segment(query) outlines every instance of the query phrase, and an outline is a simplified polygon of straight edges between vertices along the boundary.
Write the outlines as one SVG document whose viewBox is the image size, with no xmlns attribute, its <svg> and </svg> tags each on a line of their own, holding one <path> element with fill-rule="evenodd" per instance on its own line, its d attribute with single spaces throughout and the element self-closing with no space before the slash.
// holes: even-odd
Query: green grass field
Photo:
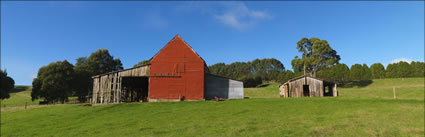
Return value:
<svg viewBox="0 0 425 137">
<path fill-rule="evenodd" d="M 32 87 L 28 86 L 16 86 L 15 89 L 12 90 L 12 93 L 10 93 L 10 99 L 6 99 L 1 101 L 1 107 L 7 106 L 6 107 L 6 108 L 11 107 L 15 107 L 24 106 L 26 101 L 27 103 L 27 105 L 38 105 L 39 101 L 40 100 L 31 101 L 31 93 Z"/>
<path fill-rule="evenodd" d="M 77 104 L 53 105 L 47 107 L 33 108 L 25 110 L 7 110 L 1 112 L 1 136 L 424 136 L 424 78 L 410 78 L 408 79 L 390 79 L 374 80 L 371 84 L 361 87 L 339 88 L 340 97 L 306 98 L 278 98 L 278 84 L 271 84 L 261 88 L 245 88 L 245 95 L 250 99 L 224 101 L 220 102 L 210 101 L 182 102 L 147 103 L 128 103 L 108 105 L 84 106 Z M 397 86 L 397 99 L 393 99 L 392 87 Z M 14 96 L 9 100 L 14 100 L 18 96 Z M 20 105 L 19 101 L 10 101 Z"/>
</svg>

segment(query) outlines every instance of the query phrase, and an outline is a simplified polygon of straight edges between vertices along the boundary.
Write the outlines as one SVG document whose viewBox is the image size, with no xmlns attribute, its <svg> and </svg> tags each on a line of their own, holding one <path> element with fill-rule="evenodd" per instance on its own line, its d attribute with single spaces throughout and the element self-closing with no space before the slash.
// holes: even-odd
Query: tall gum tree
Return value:
<svg viewBox="0 0 425 137">
<path fill-rule="evenodd" d="M 318 38 L 311 38 L 309 39 L 304 37 L 299 41 L 297 43 L 297 48 L 300 53 L 302 53 L 302 57 L 300 58 L 297 56 L 293 59 L 291 63 L 293 67 L 294 71 L 303 71 L 306 73 L 310 73 L 314 76 L 316 76 L 317 72 L 330 67 L 338 63 L 339 63 L 340 57 L 335 50 L 331 48 L 329 43 L 325 40 L 322 40 Z"/>
</svg>

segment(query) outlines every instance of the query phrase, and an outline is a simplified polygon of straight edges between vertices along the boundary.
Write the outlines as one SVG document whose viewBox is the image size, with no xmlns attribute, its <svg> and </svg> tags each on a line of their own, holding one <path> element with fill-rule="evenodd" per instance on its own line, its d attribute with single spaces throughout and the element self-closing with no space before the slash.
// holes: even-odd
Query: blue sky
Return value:
<svg viewBox="0 0 425 137">
<path fill-rule="evenodd" d="M 424 2 L 368 2 L 360 1 L 338 2 L 255 2 L 146 2 L 142 1 L 124 2 L 108 2 L 96 1 L 86 2 L 76 1 L 58 2 L 54 1 L 34 2 L 10 2 L 1 1 L 1 69 L 7 69 L 8 74 L 15 79 L 17 85 L 30 85 L 39 68 L 51 62 L 62 60 L 67 60 L 74 63 L 76 58 L 89 55 L 96 50 L 102 48 L 107 48 L 114 57 L 120 58 L 125 68 L 129 68 L 141 60 L 150 58 L 177 34 L 192 46 L 206 61 L 209 66 L 218 62 L 231 63 L 237 61 L 250 61 L 256 58 L 275 58 L 281 61 L 287 69 L 292 69 L 290 62 L 298 54 L 295 43 L 303 37 L 317 37 L 328 41 L 341 57 L 341 62 L 350 66 L 356 63 L 365 63 L 370 65 L 376 62 L 386 64 L 399 60 L 405 60 L 424 61 Z"/>
</svg>

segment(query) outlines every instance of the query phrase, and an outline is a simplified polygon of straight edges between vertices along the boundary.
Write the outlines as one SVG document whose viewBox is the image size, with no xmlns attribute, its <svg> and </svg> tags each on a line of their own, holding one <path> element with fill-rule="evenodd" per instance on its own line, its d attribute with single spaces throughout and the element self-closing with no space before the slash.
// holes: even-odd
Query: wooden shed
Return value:
<svg viewBox="0 0 425 137">
<path fill-rule="evenodd" d="M 149 64 L 126 69 L 93 76 L 93 88 L 92 103 L 115 103 L 124 102 L 147 101 L 153 102 L 160 101 L 200 100 L 205 99 L 205 95 L 217 95 L 221 98 L 229 98 L 229 96 L 220 96 L 218 93 L 227 93 L 230 95 L 242 95 L 242 96 L 230 96 L 234 98 L 243 98 L 243 86 L 243 82 L 231 81 L 233 84 L 218 82 L 218 81 L 223 79 L 207 79 L 207 75 L 209 75 L 209 70 L 204 60 L 178 35 L 177 35 L 169 42 L 156 54 L 150 59 Z M 224 87 L 228 88 L 215 88 L 214 86 Z M 216 84 L 210 87 L 211 83 Z M 219 85 L 222 83 L 226 85 Z"/>
<path fill-rule="evenodd" d="M 332 96 L 338 96 L 337 86 L 334 82 L 322 80 L 318 78 L 313 77 L 304 75 L 293 79 L 289 80 L 280 86 L 280 97 L 284 98 L 285 97 L 313 97 Z"/>
</svg>

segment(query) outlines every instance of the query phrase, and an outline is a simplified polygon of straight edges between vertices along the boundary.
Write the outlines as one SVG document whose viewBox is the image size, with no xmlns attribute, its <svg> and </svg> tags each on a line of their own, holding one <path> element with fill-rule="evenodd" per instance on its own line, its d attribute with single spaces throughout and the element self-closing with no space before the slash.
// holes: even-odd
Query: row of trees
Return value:
<svg viewBox="0 0 425 137">
<path fill-rule="evenodd" d="M 340 63 L 333 65 L 328 68 L 320 70 L 317 74 L 318 78 L 334 81 L 339 83 L 347 81 L 358 81 L 375 79 L 390 78 L 422 77 L 424 77 L 425 63 L 423 62 L 416 62 L 414 61 L 410 63 L 404 62 L 400 62 L 389 64 L 386 70 L 383 64 L 379 63 L 374 63 L 369 67 L 365 64 L 354 64 L 349 68 L 346 64 Z M 279 62 L 276 64 L 281 64 L 277 59 L 256 59 L 255 61 L 249 62 L 237 62 L 227 65 L 223 63 L 219 63 L 209 66 L 210 72 L 214 74 L 226 77 L 233 79 L 241 80 L 244 82 L 244 86 L 249 87 L 254 87 L 260 84 L 264 81 L 270 81 L 285 82 L 295 77 L 302 76 L 305 72 L 297 71 L 285 70 L 282 64 L 282 69 L 268 70 L 260 67 L 258 71 L 248 71 L 256 65 L 252 62 L 268 62 L 265 60 L 273 60 L 273 62 Z M 264 63 L 263 65 L 268 66 L 273 66 L 273 64 Z"/>
<path fill-rule="evenodd" d="M 362 64 L 353 64 L 350 69 L 346 64 L 337 64 L 333 66 L 328 69 L 324 70 L 319 73 L 318 77 L 321 78 L 338 82 L 351 81 L 368 80 L 372 79 L 393 78 L 419 77 L 424 77 L 424 70 L 425 62 L 418 62 L 414 61 L 410 63 L 404 62 L 399 62 L 393 63 L 388 65 L 386 69 L 383 64 L 379 63 L 374 63 L 369 68 L 366 64 L 360 65 Z"/>
<path fill-rule="evenodd" d="M 285 71 L 285 67 L 279 60 L 272 58 L 268 59 L 256 59 L 252 61 L 248 62 L 236 62 L 227 65 L 223 63 L 219 63 L 212 65 L 208 67 L 210 72 L 210 73 L 221 76 L 226 77 L 233 79 L 241 80 L 244 82 L 244 86 L 249 87 L 257 86 L 263 82 L 261 81 L 275 81 L 279 80 L 279 76 L 280 72 Z"/>
<path fill-rule="evenodd" d="M 109 53 L 107 49 L 100 49 L 91 54 L 88 58 L 84 57 L 77 58 L 75 66 L 67 61 L 68 60 L 54 62 L 40 68 L 37 75 L 37 78 L 34 79 L 32 83 L 33 87 L 31 95 L 32 99 L 33 100 L 41 98 L 50 103 L 60 102 L 64 103 L 68 98 L 70 96 L 78 96 L 78 100 L 85 103 L 87 94 L 92 90 L 92 81 L 91 76 L 96 75 L 107 72 L 123 69 L 121 61 L 117 58 L 113 58 Z"/>
<path fill-rule="evenodd" d="M 373 64 L 370 68 L 365 64 L 355 64 L 350 67 L 342 63 L 339 63 L 340 57 L 327 41 L 316 38 L 302 38 L 297 44 L 297 49 L 302 54 L 301 58 L 297 56 L 290 62 L 294 71 L 286 70 L 283 64 L 278 60 L 273 58 L 265 59 L 258 59 L 248 62 L 236 62 L 229 64 L 219 63 L 209 66 L 210 73 L 229 78 L 243 81 L 245 87 L 254 87 L 260 85 L 264 81 L 286 82 L 290 79 L 306 74 L 333 81 L 340 82 L 356 80 L 368 80 L 374 78 L 419 77 L 424 77 L 424 62 L 414 62 L 410 63 L 404 62 L 389 64 L 386 69 L 382 64 L 378 63 Z M 113 58 L 105 48 L 92 53 L 89 57 L 81 57 L 77 59 L 75 66 L 67 61 L 60 61 L 41 67 L 36 78 L 33 80 L 33 86 L 32 99 L 43 98 L 50 103 L 59 102 L 65 102 L 69 96 L 78 96 L 79 101 L 84 102 L 88 94 L 92 89 L 92 81 L 91 76 L 112 71 L 123 69 L 121 61 L 117 58 Z M 149 63 L 149 60 L 144 60 L 133 66 L 143 65 Z"/>
<path fill-rule="evenodd" d="M 280 61 L 275 59 L 257 59 L 251 62 L 237 62 L 227 65 L 223 63 L 218 63 L 209 67 L 212 74 L 214 74 L 244 81 L 244 86 L 251 87 L 261 84 L 261 81 L 276 81 L 285 82 L 291 79 L 305 74 L 336 82 L 368 80 L 372 79 L 389 78 L 424 77 L 424 62 L 411 62 L 410 64 L 406 62 L 399 62 L 388 65 L 386 69 L 381 63 L 374 63 L 370 68 L 365 64 L 353 64 L 350 69 L 346 64 L 339 63 L 340 57 L 335 50 L 331 48 L 330 44 L 326 40 L 322 40 L 317 38 L 303 38 L 297 42 L 297 49 L 303 55 L 300 57 L 296 56 L 291 62 L 292 67 L 294 71 L 286 70 L 285 69 Z"/>
<path fill-rule="evenodd" d="M 9 92 L 10 94 L 10 92 L 14 87 L 15 83 L 13 79 L 11 77 L 7 76 L 7 74 L 6 70 L 0 70 L 0 78 L 1 82 L 0 99 L 6 99 L 10 97 Z"/>
</svg>

